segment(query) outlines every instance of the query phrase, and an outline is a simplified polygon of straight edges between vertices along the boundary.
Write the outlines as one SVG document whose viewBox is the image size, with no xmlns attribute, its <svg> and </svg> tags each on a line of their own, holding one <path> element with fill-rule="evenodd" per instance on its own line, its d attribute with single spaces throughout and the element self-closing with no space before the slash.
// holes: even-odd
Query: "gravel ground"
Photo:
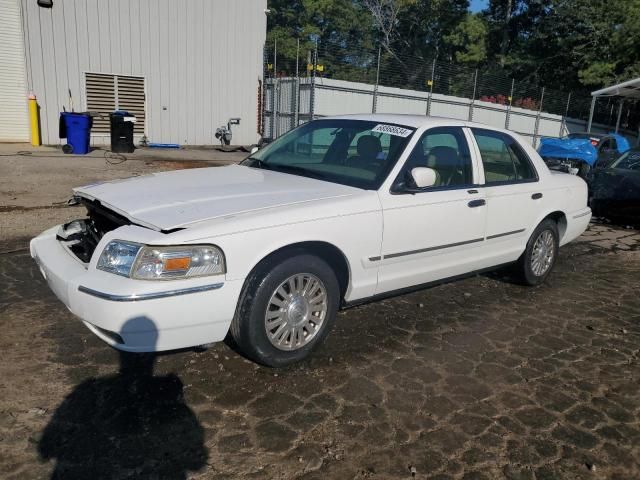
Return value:
<svg viewBox="0 0 640 480">
<path fill-rule="evenodd" d="M 5 359 L 0 365 L 0 479 L 72 478 L 412 479 L 639 479 L 640 473 L 640 297 L 636 291 L 640 274 L 640 233 L 595 224 L 578 241 L 562 249 L 560 259 L 547 284 L 535 289 L 514 285 L 504 273 L 482 276 L 343 311 L 326 343 L 307 362 L 277 371 L 250 363 L 223 343 L 204 351 L 182 351 L 153 357 L 120 355 L 97 339 L 53 297 L 26 251 L 0 254 L 0 351 Z M 12 186 L 16 204 L 30 205 L 28 195 L 35 195 L 34 206 L 61 201 L 68 186 L 91 180 L 130 174 L 131 170 L 101 169 L 68 175 L 53 167 L 35 192 L 18 180 Z M 35 209 L 1 212 L 4 247 L 22 244 L 21 235 L 44 229 L 59 216 L 28 216 Z M 142 174 L 164 168 L 155 162 L 124 165 Z M 33 225 L 6 229 L 6 214 Z M 0 175 L 1 205 L 8 205 L 5 176 Z M 65 209 L 49 209 L 62 216 Z"/>
</svg>

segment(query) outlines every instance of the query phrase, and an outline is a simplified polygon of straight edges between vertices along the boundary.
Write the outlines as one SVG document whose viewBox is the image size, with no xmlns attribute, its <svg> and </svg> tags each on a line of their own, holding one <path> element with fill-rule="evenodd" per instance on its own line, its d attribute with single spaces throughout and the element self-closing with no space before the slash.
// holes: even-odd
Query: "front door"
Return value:
<svg viewBox="0 0 640 480">
<path fill-rule="evenodd" d="M 430 282 L 475 270 L 482 257 L 486 212 L 485 190 L 476 187 L 479 172 L 477 164 L 472 158 L 466 133 L 462 127 L 437 127 L 428 130 L 422 135 L 394 183 L 390 191 L 381 191 L 380 195 L 383 211 L 384 225 L 382 255 L 376 260 L 380 264 L 377 293 L 382 293 Z M 416 167 L 428 167 L 436 171 L 436 185 L 408 193 L 404 187 L 410 180 L 410 171 Z"/>
</svg>

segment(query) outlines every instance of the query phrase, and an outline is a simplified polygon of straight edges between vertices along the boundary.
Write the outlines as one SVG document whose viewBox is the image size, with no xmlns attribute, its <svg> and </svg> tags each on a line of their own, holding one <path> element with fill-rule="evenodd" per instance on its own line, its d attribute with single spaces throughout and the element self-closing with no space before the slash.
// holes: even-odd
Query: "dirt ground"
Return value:
<svg viewBox="0 0 640 480">
<path fill-rule="evenodd" d="M 97 339 L 53 297 L 24 247 L 26 238 L 77 212 L 54 206 L 66 199 L 71 185 L 192 165 L 132 159 L 118 166 L 104 165 L 104 160 L 0 158 L 0 327 L 0 479 L 73 478 L 332 479 L 640 479 L 640 235 L 637 231 L 594 224 L 578 241 L 562 249 L 558 265 L 546 284 L 538 288 L 520 287 L 503 274 L 480 276 L 341 312 L 333 332 L 312 358 L 296 366 L 275 370 L 254 365 L 221 343 L 205 351 L 182 351 L 153 357 L 120 355 Z"/>
<path fill-rule="evenodd" d="M 23 144 L 0 144 L 0 251 L 19 248 L 15 245 L 25 245 L 30 238 L 41 232 L 45 225 L 55 225 L 82 215 L 83 208 L 67 208 L 66 203 L 71 196 L 71 188 L 101 181 L 143 175 L 166 170 L 215 166 L 238 162 L 249 154 L 241 151 L 225 152 L 213 149 L 171 149 L 163 150 L 144 148 L 137 149 L 134 153 L 121 156 L 110 154 L 103 150 L 97 149 L 84 156 L 64 155 L 60 149 L 49 147 L 34 148 Z"/>
</svg>

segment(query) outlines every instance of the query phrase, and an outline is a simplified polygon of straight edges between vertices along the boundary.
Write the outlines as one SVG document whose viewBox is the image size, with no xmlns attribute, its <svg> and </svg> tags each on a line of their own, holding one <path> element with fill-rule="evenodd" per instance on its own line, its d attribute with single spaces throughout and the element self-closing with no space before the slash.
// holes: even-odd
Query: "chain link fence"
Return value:
<svg viewBox="0 0 640 480">
<path fill-rule="evenodd" d="M 261 133 L 266 140 L 276 138 L 300 124 L 321 116 L 351 113 L 406 113 L 443 116 L 479 122 L 512 130 L 526 137 L 535 147 L 542 136 L 562 136 L 572 131 L 585 131 L 591 105 L 591 96 L 584 92 L 565 92 L 541 87 L 525 80 L 509 78 L 498 68 L 487 67 L 478 69 L 434 59 L 400 55 L 381 46 L 367 50 L 354 50 L 338 44 L 324 43 L 299 45 L 295 56 L 278 53 L 277 44 L 265 45 Z M 634 137 L 638 134 L 640 112 L 637 103 L 626 102 L 621 110 L 618 98 L 604 98 L 596 103 L 592 128 L 593 132 L 609 132 L 617 126 L 623 134 Z"/>
</svg>

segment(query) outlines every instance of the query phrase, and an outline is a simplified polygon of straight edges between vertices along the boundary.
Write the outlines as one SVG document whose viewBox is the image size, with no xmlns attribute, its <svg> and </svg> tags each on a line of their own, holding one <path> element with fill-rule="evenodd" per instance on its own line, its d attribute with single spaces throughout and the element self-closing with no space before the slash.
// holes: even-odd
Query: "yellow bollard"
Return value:
<svg viewBox="0 0 640 480">
<path fill-rule="evenodd" d="M 34 146 L 41 146 L 40 128 L 39 115 L 37 100 L 35 95 L 31 93 L 28 98 L 30 118 L 31 138 L 31 144 Z"/>
</svg>

